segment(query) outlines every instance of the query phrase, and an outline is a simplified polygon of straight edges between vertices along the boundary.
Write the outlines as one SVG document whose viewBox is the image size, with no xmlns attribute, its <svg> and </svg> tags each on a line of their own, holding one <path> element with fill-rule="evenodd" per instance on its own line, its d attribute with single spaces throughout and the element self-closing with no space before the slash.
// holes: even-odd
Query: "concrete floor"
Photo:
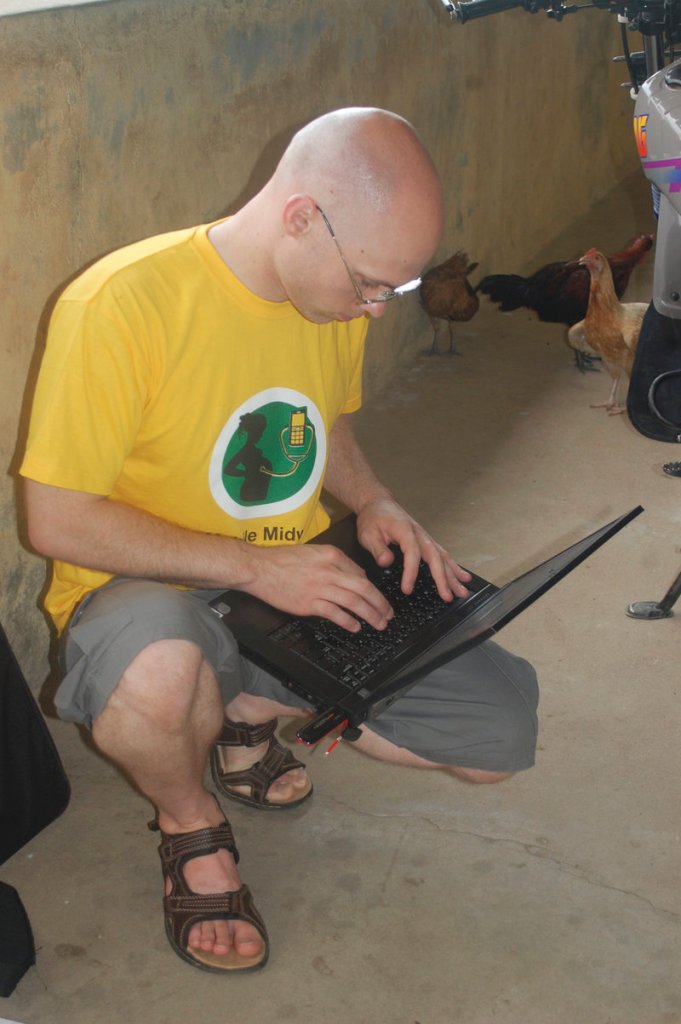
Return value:
<svg viewBox="0 0 681 1024">
<path fill-rule="evenodd" d="M 201 1020 L 245 1024 L 321 1020 L 334 1024 L 668 1024 L 681 1021 L 681 903 L 679 895 L 679 617 L 657 622 L 634 621 L 624 614 L 629 601 L 661 598 L 680 569 L 681 481 L 664 476 L 661 463 L 680 457 L 674 446 L 643 439 L 623 416 L 610 417 L 588 405 L 605 397 L 609 385 L 605 373 L 578 374 L 559 327 L 539 324 L 528 312 L 501 315 L 485 301 L 479 315 L 459 332 L 460 358 L 420 358 L 359 417 L 359 434 L 386 481 L 466 565 L 499 582 L 640 502 L 647 511 L 502 633 L 501 642 L 535 662 L 542 686 L 540 746 L 537 767 L 500 786 L 481 788 L 454 783 L 449 777 L 371 763 L 342 745 L 328 758 L 320 748 L 308 757 L 316 794 L 303 808 L 274 817 L 234 805 L 227 808 L 242 852 L 243 873 L 270 928 L 272 961 L 261 974 L 224 978 L 198 972 L 175 958 L 163 935 L 157 841 L 146 829 L 148 806 L 84 743 L 73 726 L 51 723 L 74 790 L 67 812 L 0 869 L 0 877 L 20 891 L 34 928 L 39 957 L 11 997 L 0 1002 L 0 1015 L 29 1024 L 88 1024 L 126 1021 L 165 1024 Z M 651 225 L 645 185 L 638 180 L 612 194 L 539 258 L 565 258 L 596 244 L 610 252 Z M 652 263 L 633 280 L 628 298 L 649 299 Z M 424 319 L 423 347 L 431 341 Z"/>
</svg>

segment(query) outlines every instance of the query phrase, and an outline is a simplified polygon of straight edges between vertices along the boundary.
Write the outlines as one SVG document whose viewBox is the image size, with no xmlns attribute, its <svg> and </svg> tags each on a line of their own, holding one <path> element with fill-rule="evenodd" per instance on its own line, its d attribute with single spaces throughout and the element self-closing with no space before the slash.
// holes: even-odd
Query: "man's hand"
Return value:
<svg viewBox="0 0 681 1024">
<path fill-rule="evenodd" d="M 315 615 L 329 620 L 351 632 L 358 632 L 361 627 L 359 620 L 363 620 L 376 629 L 385 629 L 394 612 L 385 598 L 370 582 L 361 568 L 338 549 L 330 545 L 305 544 L 279 547 L 251 548 L 253 577 L 239 588 L 283 610 L 296 615 Z"/>
<path fill-rule="evenodd" d="M 358 537 L 361 544 L 369 551 L 380 566 L 389 566 L 395 558 L 389 547 L 391 543 L 397 544 L 403 553 L 404 565 L 401 589 L 406 595 L 412 592 L 421 560 L 428 564 L 439 595 L 445 601 L 467 596 L 469 592 L 463 583 L 471 580 L 471 574 L 457 564 L 447 552 L 395 501 L 389 498 L 379 498 L 364 505 L 358 514 L 357 523 Z"/>
</svg>

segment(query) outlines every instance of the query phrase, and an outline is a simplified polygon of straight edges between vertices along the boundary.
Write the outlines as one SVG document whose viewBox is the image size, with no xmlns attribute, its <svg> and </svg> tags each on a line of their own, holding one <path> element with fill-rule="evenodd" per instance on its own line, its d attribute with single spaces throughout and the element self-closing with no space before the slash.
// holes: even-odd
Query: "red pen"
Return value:
<svg viewBox="0 0 681 1024">
<path fill-rule="evenodd" d="M 340 733 L 325 752 L 325 756 L 328 756 L 335 748 L 339 744 L 343 737 L 343 732 L 348 725 L 348 720 L 346 719 L 342 724 Z"/>
</svg>

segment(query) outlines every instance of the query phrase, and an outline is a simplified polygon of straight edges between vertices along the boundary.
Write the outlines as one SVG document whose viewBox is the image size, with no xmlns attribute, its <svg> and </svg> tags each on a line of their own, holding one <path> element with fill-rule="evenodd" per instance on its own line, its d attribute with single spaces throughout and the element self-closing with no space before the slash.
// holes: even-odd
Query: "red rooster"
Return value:
<svg viewBox="0 0 681 1024">
<path fill-rule="evenodd" d="M 489 296 L 490 300 L 499 304 L 500 311 L 509 311 L 524 307 L 532 309 L 543 322 L 562 323 L 569 327 L 584 319 L 589 302 L 590 276 L 585 266 L 578 260 L 546 264 L 529 277 L 500 274 L 486 276 L 479 282 L 478 289 Z M 632 271 L 644 258 L 653 245 L 653 235 L 642 235 L 621 251 L 608 257 L 617 298 L 621 298 L 625 291 Z M 581 357 L 577 352 L 576 357 L 578 367 L 583 370 L 588 367 L 581 364 Z"/>
</svg>

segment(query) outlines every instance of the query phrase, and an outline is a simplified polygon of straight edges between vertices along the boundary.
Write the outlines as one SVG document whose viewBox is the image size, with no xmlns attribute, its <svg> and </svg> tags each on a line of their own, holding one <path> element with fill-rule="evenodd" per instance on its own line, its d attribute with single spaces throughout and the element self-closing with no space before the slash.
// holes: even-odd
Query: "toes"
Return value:
<svg viewBox="0 0 681 1024">
<path fill-rule="evenodd" d="M 304 769 L 294 769 L 287 772 L 274 781 L 270 787 L 270 790 L 287 790 L 304 788 L 308 782 L 308 776 Z"/>
<path fill-rule="evenodd" d="M 297 796 L 303 791 L 309 788 L 309 777 L 304 769 L 294 769 L 281 776 L 272 783 L 267 792 L 267 799 L 271 802 L 285 802 Z"/>
<path fill-rule="evenodd" d="M 263 949 L 263 942 L 259 935 L 255 938 L 249 937 L 240 938 L 238 935 L 235 939 L 234 943 L 236 951 L 240 957 L 247 958 L 259 956 Z"/>
<path fill-rule="evenodd" d="M 235 920 L 202 921 L 189 931 L 188 947 L 218 956 L 227 956 L 233 948 L 240 957 L 255 957 L 262 951 L 263 945 L 262 939 L 254 927 L 246 922 Z"/>
</svg>

